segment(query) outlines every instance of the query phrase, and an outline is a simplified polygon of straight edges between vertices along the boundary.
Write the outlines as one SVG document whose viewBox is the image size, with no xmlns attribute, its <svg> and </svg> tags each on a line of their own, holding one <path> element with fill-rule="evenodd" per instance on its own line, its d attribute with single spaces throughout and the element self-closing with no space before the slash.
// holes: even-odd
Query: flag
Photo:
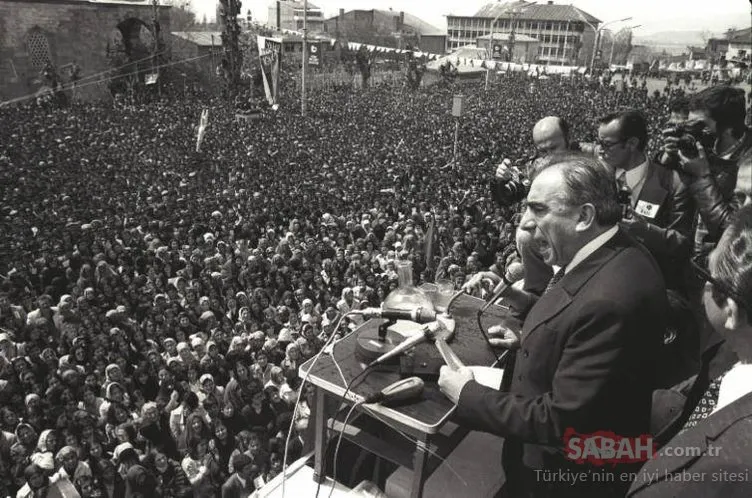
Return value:
<svg viewBox="0 0 752 498">
<path fill-rule="evenodd" d="M 198 131 L 196 146 L 196 152 L 200 152 L 201 145 L 205 134 L 207 125 L 208 125 L 208 121 L 209 113 L 208 108 L 204 108 L 202 112 L 199 124 Z"/>
</svg>

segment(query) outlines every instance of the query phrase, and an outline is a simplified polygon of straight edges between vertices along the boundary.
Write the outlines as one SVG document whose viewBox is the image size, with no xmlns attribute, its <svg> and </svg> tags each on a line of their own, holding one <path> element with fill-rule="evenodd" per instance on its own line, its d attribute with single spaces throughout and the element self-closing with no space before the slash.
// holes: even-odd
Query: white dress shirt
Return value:
<svg viewBox="0 0 752 498">
<path fill-rule="evenodd" d="M 752 382 L 749 381 L 752 379 L 752 364 L 746 364 L 741 362 L 734 365 L 722 378 L 717 402 L 713 414 L 717 411 L 752 392 Z"/>
<path fill-rule="evenodd" d="M 578 265 L 597 250 L 608 242 L 618 231 L 618 226 L 615 225 L 586 244 L 577 252 L 570 263 L 566 266 L 564 274 L 567 274 Z"/>
<path fill-rule="evenodd" d="M 626 184 L 629 188 L 631 192 L 631 198 L 632 206 L 635 207 L 643 186 L 645 182 L 648 170 L 648 162 L 647 159 L 638 166 L 626 172 L 625 178 Z M 618 180 L 625 171 L 622 169 L 615 169 L 615 176 Z"/>
</svg>

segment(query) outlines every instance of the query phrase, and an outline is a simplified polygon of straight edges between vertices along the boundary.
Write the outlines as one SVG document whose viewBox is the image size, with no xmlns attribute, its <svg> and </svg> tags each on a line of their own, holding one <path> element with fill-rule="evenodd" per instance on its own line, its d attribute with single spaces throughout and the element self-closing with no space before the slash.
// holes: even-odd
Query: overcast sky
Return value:
<svg viewBox="0 0 752 498">
<path fill-rule="evenodd" d="M 572 4 L 606 22 L 627 17 L 634 18 L 622 26 L 643 25 L 635 30 L 636 35 L 645 35 L 656 32 L 680 30 L 707 30 L 721 34 L 729 27 L 743 28 L 750 26 L 750 0 L 595 0 L 559 1 L 555 3 Z M 374 8 L 409 12 L 442 29 L 446 28 L 445 15 L 471 15 L 489 1 L 483 0 L 338 0 L 314 0 L 312 3 L 323 9 L 326 17 L 336 15 L 341 7 L 347 10 Z M 250 8 L 255 19 L 266 23 L 271 0 L 242 0 L 243 12 Z M 215 16 L 216 0 L 190 0 L 199 21 L 205 12 L 209 20 Z"/>
</svg>

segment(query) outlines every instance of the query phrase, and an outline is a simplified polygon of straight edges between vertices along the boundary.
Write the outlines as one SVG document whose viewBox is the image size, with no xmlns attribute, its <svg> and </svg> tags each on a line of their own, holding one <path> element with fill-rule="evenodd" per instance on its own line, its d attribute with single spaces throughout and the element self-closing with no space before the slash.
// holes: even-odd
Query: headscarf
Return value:
<svg viewBox="0 0 752 498">
<path fill-rule="evenodd" d="M 116 371 L 120 372 L 122 378 L 122 373 L 120 368 L 119 365 L 115 364 L 116 363 L 112 363 L 106 366 L 105 373 L 106 382 L 108 383 L 115 382 L 112 378 L 112 374 Z"/>
<path fill-rule="evenodd" d="M 54 432 L 53 430 L 49 429 L 45 429 L 41 434 L 38 440 L 37 447 L 38 452 L 44 453 L 45 452 L 50 452 L 53 450 L 47 447 L 47 439 L 48 435 Z"/>
</svg>

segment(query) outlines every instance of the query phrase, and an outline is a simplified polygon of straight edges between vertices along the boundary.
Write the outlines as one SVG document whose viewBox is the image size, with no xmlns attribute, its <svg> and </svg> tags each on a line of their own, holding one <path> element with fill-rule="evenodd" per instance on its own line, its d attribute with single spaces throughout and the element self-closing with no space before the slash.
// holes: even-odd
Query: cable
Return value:
<svg viewBox="0 0 752 498">
<path fill-rule="evenodd" d="M 479 309 L 476 316 L 477 320 L 477 324 L 488 346 L 491 350 L 495 357 L 498 365 L 500 368 L 502 359 L 504 355 L 500 356 L 497 354 L 490 340 L 490 338 L 487 332 L 483 326 L 481 318 L 483 314 L 483 310 Z"/>
<path fill-rule="evenodd" d="M 364 401 L 359 401 L 354 403 L 347 414 L 343 422 L 343 426 L 338 437 L 338 440 L 335 449 L 333 464 L 333 480 L 334 482 L 331 488 L 329 493 L 328 498 L 331 498 L 335 487 L 336 481 L 337 467 L 338 453 L 347 424 L 348 421 L 355 409 L 364 404 Z M 318 487 L 317 492 L 318 494 Z"/>
<path fill-rule="evenodd" d="M 282 498 L 285 496 L 286 475 L 288 454 L 288 450 L 300 402 L 305 385 L 313 368 L 328 346 L 333 342 L 336 335 L 336 331 L 339 327 L 343 319 L 352 313 L 347 313 L 340 317 L 331 335 L 324 344 L 319 352 L 314 358 L 301 383 L 295 405 L 293 411 L 292 418 L 285 443 L 285 449 L 283 458 L 282 481 Z"/>
<path fill-rule="evenodd" d="M 124 74 L 98 80 L 90 81 L 80 85 L 76 84 L 61 85 L 58 89 L 53 89 L 53 91 L 64 91 L 82 88 L 94 84 L 98 84 L 146 72 L 151 72 L 155 70 L 175 65 L 189 62 L 211 56 L 211 53 L 195 57 L 174 61 L 157 66 L 144 69 Z M 37 98 L 37 93 L 19 97 L 6 101 L 0 103 L 0 107 L 10 104 L 18 103 L 27 100 Z M 106 72 L 114 71 L 135 63 L 136 62 L 130 62 L 122 66 L 105 71 Z"/>
</svg>

